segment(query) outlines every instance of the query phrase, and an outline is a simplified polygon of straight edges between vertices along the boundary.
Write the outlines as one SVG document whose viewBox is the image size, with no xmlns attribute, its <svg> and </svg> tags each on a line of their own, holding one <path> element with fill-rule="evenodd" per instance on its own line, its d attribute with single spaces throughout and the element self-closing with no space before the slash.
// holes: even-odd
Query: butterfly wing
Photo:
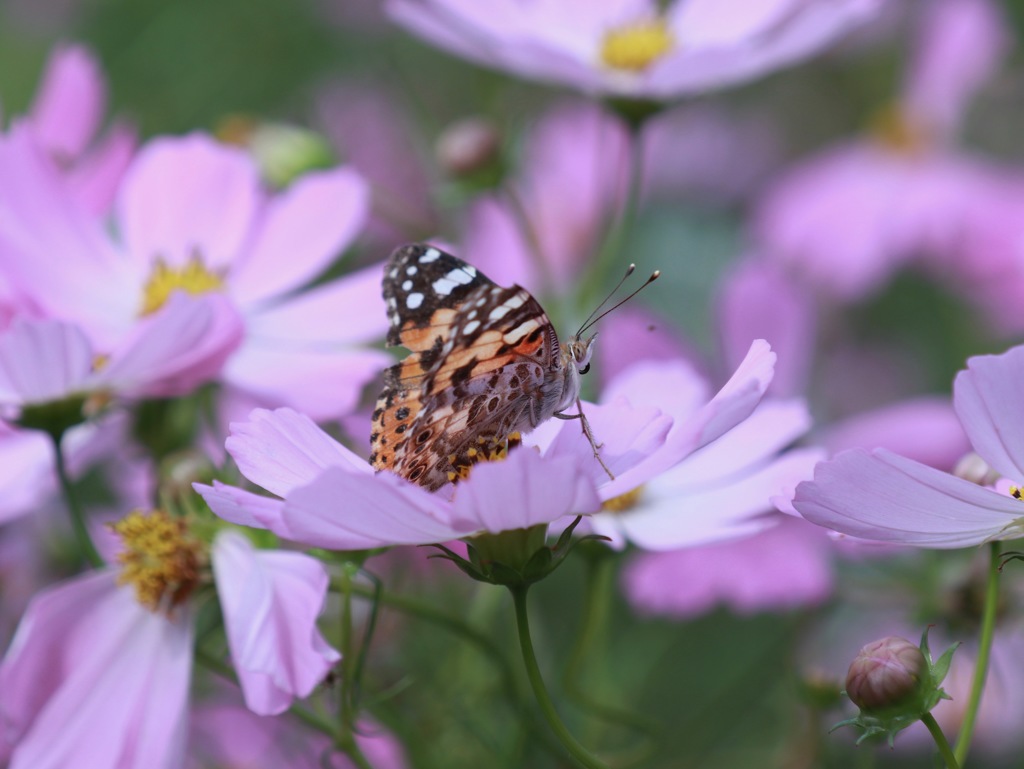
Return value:
<svg viewBox="0 0 1024 769">
<path fill-rule="evenodd" d="M 502 288 L 462 261 L 431 246 L 413 245 L 396 250 L 386 268 L 383 289 L 391 320 L 388 343 L 408 346 L 413 353 L 388 370 L 374 416 L 371 462 L 435 490 L 446 483 L 481 439 L 504 440 L 511 432 L 528 429 L 549 415 L 560 393 L 559 349 L 557 336 L 542 308 L 530 294 L 520 287 Z"/>
</svg>

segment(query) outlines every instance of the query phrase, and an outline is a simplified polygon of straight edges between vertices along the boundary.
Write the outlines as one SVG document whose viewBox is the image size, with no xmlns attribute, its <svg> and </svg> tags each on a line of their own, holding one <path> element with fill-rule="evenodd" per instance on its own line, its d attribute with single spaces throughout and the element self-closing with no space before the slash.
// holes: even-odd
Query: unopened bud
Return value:
<svg viewBox="0 0 1024 769">
<path fill-rule="evenodd" d="M 992 486 L 1001 476 L 987 464 L 978 454 L 971 452 L 961 458 L 953 470 L 953 475 L 981 486 Z"/>
<path fill-rule="evenodd" d="M 437 141 L 435 152 L 440 167 L 449 175 L 455 177 L 469 176 L 495 165 L 498 159 L 501 146 L 501 138 L 497 127 L 490 121 L 482 118 L 474 117 L 457 121 L 446 128 Z"/>
<path fill-rule="evenodd" d="M 851 700 L 863 711 L 871 712 L 900 706 L 915 697 L 928 673 L 928 663 L 918 646 L 903 638 L 890 636 L 866 645 L 860 651 L 850 666 L 846 681 L 846 691 Z"/>
</svg>

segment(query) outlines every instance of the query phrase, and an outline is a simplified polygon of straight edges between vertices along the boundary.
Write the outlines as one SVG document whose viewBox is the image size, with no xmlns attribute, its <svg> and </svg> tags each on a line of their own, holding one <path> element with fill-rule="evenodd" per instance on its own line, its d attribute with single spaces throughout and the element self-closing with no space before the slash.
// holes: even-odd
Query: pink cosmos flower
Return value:
<svg viewBox="0 0 1024 769">
<path fill-rule="evenodd" d="M 979 271 L 975 266 L 957 268 L 967 259 L 963 251 L 1003 220 L 1019 221 L 1024 205 L 1024 184 L 1019 176 L 956 149 L 953 139 L 970 97 L 996 70 L 1007 41 L 1002 21 L 993 4 L 983 0 L 943 0 L 927 4 L 921 36 L 897 105 L 879 118 L 875 135 L 837 145 L 795 166 L 767 190 L 755 220 L 755 234 L 769 257 L 831 296 L 850 301 L 874 291 L 911 260 L 927 256 L 930 266 L 951 274 L 959 289 L 966 274 Z M 989 266 L 991 256 L 980 261 Z"/>
<path fill-rule="evenodd" d="M 116 345 L 145 318 L 163 311 L 170 297 L 181 292 L 225 299 L 244 319 L 245 337 L 220 374 L 224 384 L 268 401 L 300 404 L 318 416 L 335 415 L 352 409 L 364 383 L 377 374 L 389 357 L 359 345 L 382 335 L 386 325 L 377 269 L 369 269 L 300 293 L 295 292 L 320 274 L 354 238 L 366 217 L 367 193 L 361 178 L 346 168 L 308 174 L 279 195 L 270 197 L 261 186 L 256 165 L 243 151 L 219 144 L 202 135 L 153 140 L 134 159 L 120 186 L 111 224 L 88 215 L 69 198 L 26 131 L 17 129 L 0 143 L 0 163 L 6 170 L 0 182 L 0 254 L 13 281 L 43 314 L 77 322 L 101 349 Z"/>
<path fill-rule="evenodd" d="M 754 533 L 776 522 L 762 515 L 772 509 L 772 497 L 783 496 L 810 473 L 821 452 L 801 449 L 777 457 L 778 452 L 809 428 L 809 415 L 800 401 L 758 402 L 771 378 L 772 356 L 763 342 L 748 355 L 747 372 L 743 367 L 715 398 L 721 398 L 736 386 L 754 386 L 751 406 L 705 431 L 693 428 L 706 419 L 708 382 L 683 363 L 639 363 L 621 374 L 603 393 L 607 406 L 588 409 L 588 418 L 600 439 L 605 409 L 612 409 L 617 402 L 654 405 L 675 419 L 666 442 L 672 461 L 662 463 L 658 473 L 630 481 L 629 476 L 601 484 L 602 499 L 608 501 L 608 510 L 590 518 L 591 529 L 616 541 L 628 540 L 646 550 L 671 550 Z M 749 369 L 753 363 L 764 367 L 753 377 Z M 627 492 L 624 510 L 616 498 Z M 572 431 L 573 425 L 564 425 L 559 432 Z M 761 360 L 751 360 L 761 353 Z"/>
<path fill-rule="evenodd" d="M 103 76 L 93 55 L 84 46 L 62 45 L 54 49 L 47 62 L 38 91 L 29 111 L 28 124 L 33 137 L 55 165 L 73 197 L 87 209 L 96 213 L 106 212 L 112 202 L 117 185 L 135 150 L 136 140 L 134 129 L 124 121 L 118 119 L 99 137 L 99 131 L 103 121 L 107 97 Z"/>
<path fill-rule="evenodd" d="M 969 359 L 967 369 L 959 373 L 954 384 L 954 406 L 961 423 L 977 454 L 993 469 L 1009 480 L 994 487 L 984 487 L 882 449 L 869 452 L 858 450 L 847 451 L 816 467 L 813 481 L 799 484 L 792 505 L 804 518 L 825 527 L 862 538 L 932 548 L 970 547 L 991 540 L 1017 538 L 1024 532 L 1024 509 L 1021 502 L 1006 491 L 1006 484 L 1024 477 L 1024 434 L 1015 430 L 1019 414 L 1018 384 L 1024 380 L 1024 347 L 1017 347 L 999 356 L 982 356 Z"/>
<path fill-rule="evenodd" d="M 189 604 L 163 596 L 158 606 L 145 606 L 131 585 L 118 585 L 118 569 L 104 568 L 45 590 L 33 599 L 0 666 L 0 716 L 4 738 L 12 747 L 10 768 L 64 766 L 79 761 L 96 769 L 134 767 L 178 767 L 184 759 L 192 653 L 192 614 Z M 285 711 L 295 696 L 306 697 L 340 656 L 325 643 L 315 624 L 326 594 L 327 578 L 323 565 L 300 553 L 257 551 L 239 534 L 225 530 L 213 541 L 212 562 L 233 660 L 247 704 L 257 713 L 271 714 Z"/>
<path fill-rule="evenodd" d="M 270 498 L 215 482 L 214 486 L 194 485 L 216 514 L 232 522 L 270 530 L 285 538 L 328 549 L 353 550 L 404 544 L 432 544 L 484 532 L 497 532 L 548 523 L 570 514 L 593 512 L 600 504 L 587 473 L 575 456 L 546 458 L 527 448 L 511 451 L 507 460 L 478 464 L 453 495 L 433 493 L 387 471 L 375 474 L 370 465 L 323 432 L 307 417 L 288 409 L 254 411 L 248 422 L 234 424 L 226 447 L 247 479 L 284 499 Z M 653 435 L 642 435 L 642 448 L 659 437 L 656 429 Z M 623 450 L 628 451 L 637 440 L 633 435 Z"/>
<path fill-rule="evenodd" d="M 101 769 L 157 767 L 171 769 L 180 765 L 184 758 L 188 693 L 192 661 L 192 625 L 189 611 L 182 609 L 171 618 L 141 607 L 130 588 L 116 586 L 116 570 L 106 569 L 79 577 L 42 592 L 32 601 L 0 666 L 0 721 L 4 727 L 2 737 L 13 747 L 9 769 L 19 769 L 81 765 Z"/>
<path fill-rule="evenodd" d="M 650 0 L 623 0 L 567 3 L 563 0 L 496 0 L 483 7 L 469 0 L 389 0 L 387 7 L 393 17 L 410 31 L 457 55 L 528 78 L 566 85 L 586 92 L 645 99 L 667 100 L 749 80 L 811 55 L 872 14 L 879 4 L 874 0 L 766 0 L 754 3 L 744 0 L 682 0 L 664 7 Z"/>
</svg>

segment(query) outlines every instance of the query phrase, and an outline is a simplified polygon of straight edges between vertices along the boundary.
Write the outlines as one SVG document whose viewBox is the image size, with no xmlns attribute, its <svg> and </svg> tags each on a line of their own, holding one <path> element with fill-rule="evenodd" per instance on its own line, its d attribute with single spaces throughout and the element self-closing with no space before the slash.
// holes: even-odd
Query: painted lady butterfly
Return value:
<svg viewBox="0 0 1024 769">
<path fill-rule="evenodd" d="M 582 375 L 588 372 L 594 335 L 584 339 L 573 336 L 562 346 L 545 312 L 531 294 L 519 286 L 500 287 L 467 263 L 424 243 L 397 248 L 388 261 L 382 286 L 390 321 L 387 345 L 405 345 L 412 353 L 385 373 L 385 383 L 373 414 L 371 465 L 378 469 L 388 469 L 433 491 L 454 480 L 473 462 L 480 444 L 497 445 L 517 432 L 526 432 L 578 402 Z"/>
</svg>

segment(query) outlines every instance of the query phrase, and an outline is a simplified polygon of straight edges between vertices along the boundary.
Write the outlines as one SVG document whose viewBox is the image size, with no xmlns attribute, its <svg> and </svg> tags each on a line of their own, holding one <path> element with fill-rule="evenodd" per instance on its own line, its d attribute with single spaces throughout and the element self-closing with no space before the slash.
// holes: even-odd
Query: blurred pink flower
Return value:
<svg viewBox="0 0 1024 769">
<path fill-rule="evenodd" d="M 725 366 L 730 367 L 740 361 L 751 341 L 756 338 L 764 338 L 778 354 L 778 360 L 769 392 L 775 396 L 792 397 L 805 393 L 810 375 L 817 327 L 817 315 L 813 298 L 800 283 L 794 281 L 774 264 L 761 259 L 746 259 L 729 272 L 721 282 L 717 303 L 718 325 Z"/>
<path fill-rule="evenodd" d="M 178 767 L 183 761 L 192 655 L 192 608 L 171 595 L 156 596 L 158 607 L 144 606 L 135 586 L 119 585 L 120 569 L 103 568 L 42 591 L 30 603 L 0 667 L 2 737 L 13 747 L 11 767 L 63 766 L 79 760 L 90 767 Z M 223 530 L 214 540 L 211 554 L 214 578 L 223 609 L 226 634 L 246 703 L 258 714 L 274 714 L 286 710 L 295 696 L 308 696 L 339 656 L 323 639 L 315 625 L 327 591 L 327 575 L 322 563 L 300 553 L 256 551 L 241 534 Z"/>
<path fill-rule="evenodd" d="M 251 769 L 322 769 L 326 765 L 322 756 L 331 754 L 330 766 L 336 769 L 355 769 L 354 764 L 340 754 L 332 753 L 330 737 L 309 731 L 286 717 L 270 719 L 258 716 L 243 707 L 217 702 L 193 707 L 191 722 L 189 769 L 221 769 L 225 767 Z M 406 764 L 400 744 L 393 736 L 374 723 L 360 721 L 355 732 L 355 741 L 374 769 L 403 769 Z"/>
<path fill-rule="evenodd" d="M 1024 506 L 1000 485 L 994 488 L 979 485 L 879 448 L 871 453 L 861 450 L 847 451 L 817 466 L 813 481 L 799 484 L 792 506 L 806 519 L 837 531 L 862 538 L 932 548 L 970 547 L 992 540 L 1017 538 L 1024 532 Z M 959 372 L 954 384 L 954 405 L 961 424 L 977 454 L 1009 483 L 1024 479 L 1024 432 L 1015 429 L 1021 422 L 1019 388 L 1024 378 L 1024 347 L 1017 347 L 1002 355 L 971 358 L 967 370 Z"/>
<path fill-rule="evenodd" d="M 664 552 L 640 553 L 631 558 L 622 575 L 623 589 L 631 605 L 642 613 L 683 619 L 700 615 L 722 604 L 740 614 L 793 609 L 821 603 L 831 595 L 834 579 L 832 564 L 834 549 L 826 533 L 802 521 L 784 516 L 773 516 L 770 527 L 755 536 Z"/>
<path fill-rule="evenodd" d="M 182 292 L 225 301 L 244 318 L 245 336 L 220 373 L 223 382 L 271 402 L 299 404 L 320 417 L 342 413 L 354 407 L 363 386 L 390 359 L 383 352 L 360 346 L 382 335 L 386 325 L 377 267 L 295 293 L 325 270 L 355 237 L 367 216 L 367 189 L 359 176 L 345 168 L 309 174 L 272 198 L 262 189 L 256 165 L 243 151 L 219 144 L 202 135 L 151 140 L 135 157 L 120 186 L 112 226 L 84 212 L 66 195 L 25 131 L 16 129 L 0 145 L 0 163 L 7 169 L 0 183 L 0 255 L 13 282 L 35 304 L 41 314 L 77 322 L 100 350 L 116 345 L 147 317 L 165 312 L 168 298 Z"/>
<path fill-rule="evenodd" d="M 518 284 L 538 293 L 561 294 L 579 279 L 583 267 L 594 258 L 609 227 L 623 203 L 630 170 L 629 144 L 626 126 L 616 117 L 594 104 L 565 104 L 547 111 L 531 129 L 525 140 L 524 158 L 518 174 L 508 183 L 506 192 L 482 196 L 471 209 L 463 250 L 465 258 L 501 285 Z"/>
<path fill-rule="evenodd" d="M 880 3 L 875 0 L 685 0 L 664 7 L 650 0 L 618 0 L 591 2 L 493 0 L 484 7 L 469 0 L 389 0 L 387 7 L 393 17 L 410 31 L 457 55 L 528 78 L 566 85 L 591 93 L 643 99 L 668 100 L 750 80 L 811 55 L 872 14 Z"/>
<path fill-rule="evenodd" d="M 107 101 L 106 86 L 98 64 L 93 56 L 86 48 L 76 45 L 63 45 L 55 48 L 48 59 L 37 94 L 30 108 L 28 122 L 32 135 L 59 171 L 74 198 L 87 209 L 96 213 L 106 212 L 110 206 L 122 174 L 130 161 L 136 145 L 135 130 L 123 120 L 116 120 L 99 136 Z"/>
<path fill-rule="evenodd" d="M 117 587 L 114 569 L 103 569 L 52 587 L 33 598 L 0 665 L 0 721 L 4 726 L 1 737 L 12 746 L 10 769 L 80 765 L 100 769 L 178 767 L 184 758 L 188 693 L 192 662 L 192 624 L 187 610 L 178 611 L 173 619 L 140 606 L 130 587 Z"/>
<path fill-rule="evenodd" d="M 194 485 L 216 514 L 234 523 L 268 529 L 285 538 L 328 549 L 351 550 L 406 544 L 432 544 L 484 532 L 497 532 L 551 522 L 566 515 L 593 512 L 600 503 L 586 469 L 575 455 L 544 457 L 526 447 L 511 452 L 506 460 L 478 464 L 453 493 L 433 493 L 389 472 L 375 473 L 369 464 L 322 431 L 309 418 L 288 409 L 254 411 L 249 422 L 234 425 L 226 447 L 247 479 L 284 499 L 271 498 L 215 482 L 214 486 Z M 623 452 L 632 450 L 635 436 L 627 436 Z M 658 441 L 657 432 L 645 440 Z"/>
<path fill-rule="evenodd" d="M 240 533 L 224 530 L 214 541 L 211 552 L 214 577 L 223 614 L 229 646 L 247 706 L 259 715 L 275 715 L 287 710 L 295 696 L 307 697 L 341 656 L 328 645 L 316 627 L 316 619 L 322 609 L 328 586 L 328 576 L 323 565 L 312 557 L 296 552 L 258 550 Z"/>
<path fill-rule="evenodd" d="M 31 320 L 16 318 L 11 326 L 0 334 L 0 416 L 14 420 L 20 407 L 43 404 L 73 396 L 122 397 L 167 396 L 189 392 L 217 372 L 232 348 L 221 340 L 239 336 L 241 331 L 237 318 L 219 296 L 199 299 L 179 294 L 172 297 L 163 312 L 142 320 L 122 343 L 101 357 L 78 326 L 57 320 Z"/>
<path fill-rule="evenodd" d="M 793 167 L 767 190 L 755 218 L 754 231 L 767 256 L 829 295 L 849 302 L 872 292 L 913 259 L 928 258 L 927 265 L 956 275 L 970 241 L 983 239 L 985 230 L 998 224 L 988 210 L 993 206 L 1016 222 L 1024 211 L 1024 177 L 956 150 L 953 137 L 970 96 L 996 71 L 1007 37 L 997 9 L 986 0 L 941 0 L 927 4 L 921 35 L 898 103 L 878 118 L 875 135 L 834 146 Z"/>
</svg>

